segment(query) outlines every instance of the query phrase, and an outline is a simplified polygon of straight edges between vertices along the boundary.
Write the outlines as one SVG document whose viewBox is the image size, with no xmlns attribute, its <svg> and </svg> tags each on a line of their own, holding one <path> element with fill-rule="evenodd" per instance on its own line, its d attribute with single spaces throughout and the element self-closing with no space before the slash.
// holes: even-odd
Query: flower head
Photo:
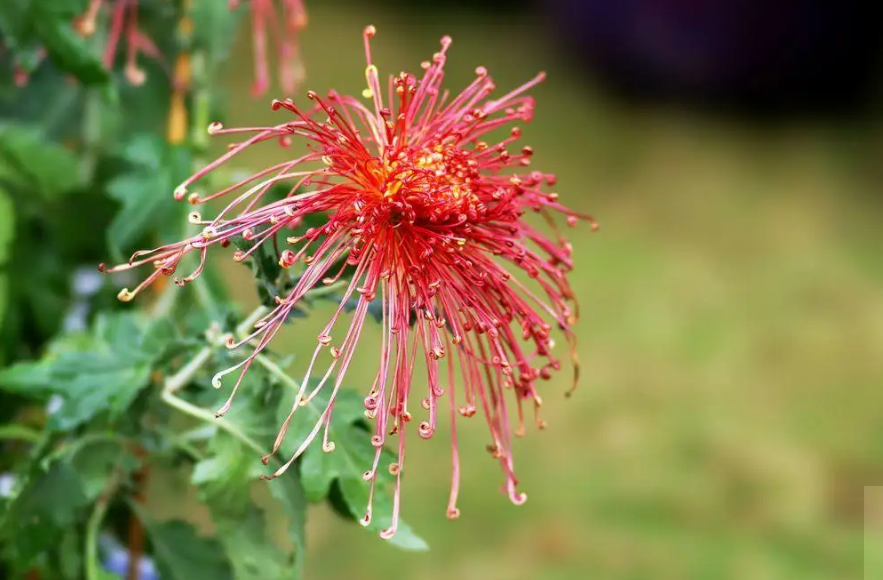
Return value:
<svg viewBox="0 0 883 580">
<path fill-rule="evenodd" d="M 160 49 L 138 27 L 138 0 L 90 0 L 86 12 L 74 21 L 74 27 L 82 36 L 89 37 L 95 33 L 97 20 L 103 6 L 109 4 L 111 13 L 108 35 L 103 56 L 104 66 L 109 70 L 113 65 L 121 42 L 125 40 L 126 50 L 125 76 L 132 85 L 139 86 L 144 83 L 146 76 L 144 72 L 137 64 L 137 58 L 140 52 L 154 59 L 161 59 Z"/>
<path fill-rule="evenodd" d="M 287 240 L 290 247 L 277 255 L 283 268 L 304 268 L 294 287 L 256 324 L 253 333 L 227 346 L 254 345 L 254 350 L 238 364 L 215 375 L 216 387 L 225 375 L 238 373 L 230 398 L 217 414 L 225 414 L 245 373 L 307 293 L 316 286 L 336 284 L 349 271 L 338 308 L 320 334 L 297 395 L 271 453 L 278 451 L 293 414 L 322 390 L 330 390 L 329 402 L 308 437 L 272 478 L 282 474 L 322 430 L 325 450 L 333 449 L 328 433 L 335 398 L 354 355 L 371 305 L 378 310 L 382 330 L 378 368 L 364 402 L 366 416 L 373 421 L 374 462 L 364 473 L 373 490 L 383 447 L 392 440 L 399 456 L 388 468 L 396 477 L 392 525 L 383 535 L 394 535 L 399 512 L 401 475 L 405 465 L 405 432 L 415 427 L 421 437 L 432 438 L 441 420 L 450 420 L 453 449 L 453 480 L 447 514 L 456 518 L 459 471 L 456 423 L 459 417 L 483 416 L 489 428 L 489 451 L 503 469 L 506 493 L 516 505 L 524 501 L 513 467 L 511 421 L 518 421 L 514 435 L 524 434 L 524 406 L 534 409 L 536 425 L 541 428 L 539 382 L 561 368 L 551 336 L 556 326 L 570 345 L 575 368 L 575 299 L 565 274 L 572 268 L 572 248 L 556 231 L 553 214 L 563 215 L 569 225 L 592 219 L 561 206 L 557 194 L 546 190 L 555 183 L 554 175 L 526 170 L 533 152 L 528 146 L 509 152 L 521 134 L 515 123 L 531 120 L 535 101 L 525 93 L 544 79 L 543 73 L 504 96 L 490 98 L 496 86 L 484 68 L 478 67 L 475 80 L 456 96 L 441 89 L 450 37 L 442 38 L 441 49 L 423 67 L 422 79 L 405 72 L 391 78 L 385 92 L 369 50 L 374 27 L 364 30 L 368 106 L 357 98 L 330 93 L 325 99 L 308 92 L 312 104 L 303 109 L 289 99 L 273 102 L 273 109 L 289 113 L 292 119 L 272 127 L 229 129 L 213 124 L 211 134 L 244 136 L 228 152 L 185 181 L 174 194 L 197 205 L 223 197 L 233 198 L 214 220 L 191 219 L 205 228 L 198 236 L 137 255 L 115 271 L 152 263 L 155 270 L 140 286 L 119 296 L 127 301 L 160 276 L 172 276 L 184 256 L 195 251 L 202 258 L 196 271 L 176 282 L 186 284 L 202 271 L 209 248 L 241 236 L 253 241 L 252 249 L 234 254 L 238 261 L 312 214 L 328 214 L 321 224 Z M 265 169 L 210 196 L 187 192 L 194 183 L 238 154 L 262 143 L 289 143 L 295 137 L 308 141 L 308 153 Z M 288 197 L 267 203 L 262 199 L 274 183 L 292 185 Z M 537 212 L 550 226 L 554 240 L 522 218 L 526 212 Z M 426 368 L 428 385 L 412 379 L 418 363 Z M 485 141 L 496 129 L 509 129 L 496 144 Z M 370 501 L 364 522 L 371 521 Z M 349 316 L 344 305 L 355 303 Z"/>
<path fill-rule="evenodd" d="M 142 85 L 146 79 L 146 73 L 137 65 L 137 58 L 140 53 L 159 61 L 163 57 L 152 40 L 143 33 L 138 26 L 138 0 L 89 0 L 86 11 L 74 19 L 71 25 L 78 34 L 85 38 L 92 37 L 96 32 L 102 8 L 109 4 L 111 13 L 107 39 L 102 58 L 105 69 L 110 70 L 113 66 L 121 40 L 125 37 L 126 49 L 126 61 L 124 73 L 130 84 L 137 86 Z M 27 85 L 31 74 L 21 66 L 16 65 L 13 72 L 15 84 L 20 87 Z M 38 64 L 46 58 L 47 52 L 44 47 L 38 47 L 33 64 Z"/>
<path fill-rule="evenodd" d="M 250 0 L 255 76 L 252 92 L 256 95 L 263 95 L 269 86 L 269 70 L 267 48 L 268 34 L 277 47 L 280 86 L 286 95 L 294 94 L 304 77 L 304 68 L 300 59 L 299 36 L 302 29 L 306 27 L 307 17 L 302 0 L 280 0 L 281 8 L 278 15 L 273 0 Z M 229 0 L 230 10 L 236 9 L 242 0 Z"/>
</svg>

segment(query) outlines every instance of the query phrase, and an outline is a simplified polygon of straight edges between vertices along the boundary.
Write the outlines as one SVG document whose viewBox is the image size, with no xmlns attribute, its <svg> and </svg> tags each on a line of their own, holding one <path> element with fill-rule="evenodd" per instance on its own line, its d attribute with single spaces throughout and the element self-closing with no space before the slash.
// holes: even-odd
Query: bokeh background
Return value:
<svg viewBox="0 0 883 580">
<path fill-rule="evenodd" d="M 384 74 L 418 70 L 444 33 L 454 37 L 448 65 L 448 87 L 466 86 L 476 65 L 486 65 L 503 91 L 546 69 L 549 80 L 537 89 L 536 120 L 523 133 L 536 152 L 534 166 L 559 174 L 559 193 L 568 204 L 598 217 L 600 233 L 583 226 L 569 231 L 576 251 L 573 281 L 583 309 L 578 328 L 584 380 L 573 399 L 565 399 L 567 372 L 545 386 L 547 428 L 516 443 L 516 462 L 529 502 L 516 508 L 499 491 L 500 473 L 485 451 L 485 431 L 478 422 L 465 424 L 461 448 L 464 474 L 459 521 L 444 518 L 450 465 L 446 431 L 428 442 L 412 440 L 404 496 L 404 516 L 432 547 L 428 554 L 403 553 L 321 508 L 310 514 L 308 578 L 391 578 L 487 580 L 850 579 L 862 577 L 863 488 L 883 482 L 883 173 L 881 167 L 879 23 L 861 12 L 859 3 L 759 2 L 710 3 L 662 1 L 436 2 L 325 0 L 307 3 L 311 19 L 302 46 L 308 76 L 303 90 L 359 92 L 364 81 L 361 29 L 376 24 L 375 59 Z M 249 39 L 243 37 L 225 75 L 233 105 L 229 123 L 278 123 L 266 99 L 252 99 Z M 229 277 L 242 300 L 254 300 L 249 272 L 232 267 Z M 302 330 L 288 334 L 285 345 L 293 354 L 313 346 L 316 334 Z M 349 381 L 373 375 L 374 357 L 357 357 Z M 244 162 L 267 165 L 277 153 L 267 149 Z"/>
</svg>

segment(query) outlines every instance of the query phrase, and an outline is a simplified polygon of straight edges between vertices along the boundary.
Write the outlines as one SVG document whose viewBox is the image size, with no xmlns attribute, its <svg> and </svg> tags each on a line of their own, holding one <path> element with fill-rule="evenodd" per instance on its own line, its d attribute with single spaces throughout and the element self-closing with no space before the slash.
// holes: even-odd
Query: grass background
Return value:
<svg viewBox="0 0 883 580">
<path fill-rule="evenodd" d="M 550 78 L 537 91 L 536 121 L 525 130 L 524 142 L 535 147 L 534 167 L 558 173 L 561 198 L 577 209 L 593 212 L 603 227 L 594 235 L 587 226 L 568 231 L 576 249 L 573 283 L 583 307 L 578 332 L 584 380 L 574 399 L 564 400 L 567 372 L 545 387 L 547 429 L 516 443 L 516 465 L 530 501 L 516 508 L 498 491 L 502 478 L 485 451 L 485 428 L 469 421 L 462 437 L 461 519 L 453 523 L 444 518 L 449 478 L 449 447 L 444 429 L 431 442 L 411 441 L 404 497 L 404 516 L 432 545 L 429 554 L 406 554 L 319 508 L 309 515 L 309 579 L 360 578 L 605 580 L 730 579 L 855 579 L 862 573 L 862 488 L 883 481 L 883 236 L 879 220 L 883 203 L 877 131 L 862 122 L 747 123 L 674 108 L 627 106 L 605 97 L 573 67 L 536 22 L 450 11 L 444 16 L 395 11 L 385 4 L 309 1 L 310 25 L 302 40 L 308 78 L 304 88 L 358 93 L 365 81 L 360 31 L 369 22 L 378 26 L 374 57 L 383 74 L 414 70 L 435 51 L 441 34 L 453 36 L 447 85 L 455 90 L 470 81 L 476 64 L 486 65 L 503 91 L 546 69 Z M 225 78 L 233 105 L 230 124 L 279 123 L 267 100 L 250 98 L 250 50 L 244 38 Z M 315 331 L 297 328 L 286 336 L 283 349 L 298 354 L 315 345 Z M 365 355 L 353 362 L 350 385 L 372 375 L 375 357 Z M 247 270 L 230 270 L 235 290 L 245 299 L 253 299 Z M 261 167 L 284 154 L 269 148 L 245 158 L 243 164 Z"/>
</svg>

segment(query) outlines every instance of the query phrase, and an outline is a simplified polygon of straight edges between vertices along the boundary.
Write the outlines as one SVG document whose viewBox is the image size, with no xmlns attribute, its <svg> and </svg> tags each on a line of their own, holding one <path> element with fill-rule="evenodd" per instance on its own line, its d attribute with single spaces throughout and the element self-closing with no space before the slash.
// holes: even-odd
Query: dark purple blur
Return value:
<svg viewBox="0 0 883 580">
<path fill-rule="evenodd" d="M 549 13 L 557 33 L 595 73 L 632 96 L 647 96 L 758 108 L 850 108 L 868 102 L 882 70 L 880 61 L 883 24 L 879 2 L 849 0 L 544 0 L 535 7 Z"/>
</svg>

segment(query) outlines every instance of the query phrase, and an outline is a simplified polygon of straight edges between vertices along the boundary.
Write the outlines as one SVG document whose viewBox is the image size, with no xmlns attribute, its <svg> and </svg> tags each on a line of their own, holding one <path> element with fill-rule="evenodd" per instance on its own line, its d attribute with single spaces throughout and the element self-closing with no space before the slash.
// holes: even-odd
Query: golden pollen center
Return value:
<svg viewBox="0 0 883 580">
<path fill-rule="evenodd" d="M 446 205 L 473 197 L 473 186 L 478 177 L 477 162 L 470 158 L 470 152 L 459 148 L 452 144 L 437 143 L 429 146 L 403 150 L 384 163 L 381 193 L 387 198 L 399 197 L 408 202 L 424 205 Z"/>
</svg>

